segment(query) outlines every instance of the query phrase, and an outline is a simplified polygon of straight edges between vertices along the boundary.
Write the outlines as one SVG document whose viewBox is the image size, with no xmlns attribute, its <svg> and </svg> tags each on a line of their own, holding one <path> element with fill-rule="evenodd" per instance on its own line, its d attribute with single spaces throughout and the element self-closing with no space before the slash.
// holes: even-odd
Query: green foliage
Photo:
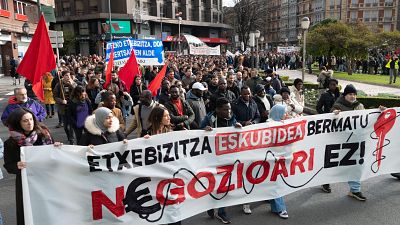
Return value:
<svg viewBox="0 0 400 225">
<path fill-rule="evenodd" d="M 328 19 L 325 19 L 311 27 L 310 26 L 310 31 L 314 30 L 315 29 L 320 27 L 325 26 L 331 23 L 337 23 L 338 21 L 334 19 L 330 18 L 326 18 Z"/>
<path fill-rule="evenodd" d="M 67 55 L 73 53 L 75 49 L 76 42 L 75 35 L 73 32 L 69 31 L 63 31 L 64 35 L 64 41 L 63 48 L 60 49 L 60 55 Z"/>
<path fill-rule="evenodd" d="M 358 95 L 357 100 L 363 104 L 366 109 L 374 108 L 378 108 L 381 105 L 387 107 L 398 107 L 400 104 L 400 99 L 398 98 L 377 97 L 364 96 L 359 96 Z"/>
<path fill-rule="evenodd" d="M 400 31 L 395 31 L 393 32 L 384 32 L 377 34 L 377 37 L 375 41 L 375 45 L 378 47 L 382 47 L 384 49 L 394 49 L 398 47 L 400 42 Z"/>
<path fill-rule="evenodd" d="M 280 77 L 282 80 L 283 81 L 286 83 L 286 81 L 289 81 L 289 76 L 280 76 Z"/>
</svg>

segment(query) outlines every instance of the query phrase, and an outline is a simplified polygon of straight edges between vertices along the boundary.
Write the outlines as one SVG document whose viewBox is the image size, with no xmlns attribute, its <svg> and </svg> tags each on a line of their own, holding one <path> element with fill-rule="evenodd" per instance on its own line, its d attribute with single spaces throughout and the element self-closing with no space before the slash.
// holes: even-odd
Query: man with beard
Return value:
<svg viewBox="0 0 400 225">
<path fill-rule="evenodd" d="M 195 129 L 199 128 L 201 122 L 204 118 L 206 115 L 206 108 L 205 104 L 203 100 L 203 93 L 206 89 L 201 83 L 197 82 L 193 84 L 192 88 L 187 94 L 187 101 L 192 108 L 194 112 L 195 116 L 195 119 L 192 124 L 192 128 Z"/>
<path fill-rule="evenodd" d="M 246 84 L 250 89 L 253 94 L 256 86 L 256 85 L 261 83 L 262 81 L 262 79 L 258 76 L 258 72 L 257 69 L 252 69 L 250 75 L 250 80 L 249 78 L 246 82 Z"/>
<path fill-rule="evenodd" d="M 241 124 L 237 122 L 233 115 L 232 117 L 231 105 L 228 99 L 222 97 L 216 100 L 216 107 L 215 111 L 208 113 L 201 123 L 200 126 L 201 129 L 205 129 L 207 131 L 212 131 L 213 128 L 227 127 L 231 127 L 233 126 L 237 128 L 242 128 Z M 211 218 L 215 218 L 219 219 L 222 223 L 227 224 L 232 223 L 226 213 L 225 208 L 220 208 L 214 213 L 214 209 L 208 210 L 207 213 Z"/>
<path fill-rule="evenodd" d="M 119 90 L 119 91 L 123 92 L 127 92 L 127 90 L 125 82 L 119 79 L 119 77 L 117 73 L 118 72 L 114 70 L 114 71 L 111 72 L 111 83 L 107 85 L 108 86 L 104 88 L 107 89 L 108 89 L 110 85 L 114 84 L 118 86 Z M 116 94 L 118 94 L 117 92 Z"/>
<path fill-rule="evenodd" d="M 174 126 L 174 130 L 181 130 L 190 129 L 190 124 L 194 121 L 195 117 L 194 113 L 192 109 L 188 103 L 184 100 L 180 98 L 180 92 L 178 87 L 174 85 L 172 85 L 169 92 L 170 94 L 170 99 L 165 104 L 165 106 L 168 110 L 170 114 L 171 120 L 171 122 Z"/>
<path fill-rule="evenodd" d="M 208 90 L 211 94 L 213 94 L 218 90 L 219 84 L 218 86 L 219 82 L 219 79 L 217 74 L 213 74 L 211 77 L 211 80 L 209 81 Z"/>
<path fill-rule="evenodd" d="M 169 101 L 170 96 L 169 92 L 170 88 L 170 82 L 168 80 L 164 79 L 161 84 L 161 89 L 158 97 L 158 101 L 160 104 L 164 104 L 168 101 Z"/>
<path fill-rule="evenodd" d="M 231 72 L 228 72 L 227 79 L 227 90 L 228 90 L 232 91 L 235 95 L 236 98 L 238 98 L 240 94 L 240 90 L 236 83 L 235 79 L 235 75 Z"/>
<path fill-rule="evenodd" d="M 260 84 L 259 83 L 256 87 L 255 92 L 256 95 L 253 98 L 253 99 L 256 103 L 260 114 L 260 123 L 265 122 L 266 122 L 269 116 L 269 112 L 273 105 L 273 103 L 272 98 L 268 95 L 266 94 L 264 85 Z"/>
<path fill-rule="evenodd" d="M 148 119 L 153 108 L 157 106 L 164 106 L 157 102 L 152 99 L 152 95 L 151 91 L 147 90 L 144 90 L 140 95 L 139 100 L 139 104 L 133 107 L 134 115 L 132 122 L 125 132 L 125 136 L 127 137 L 130 133 L 136 129 L 136 137 L 142 137 L 148 134 L 148 130 L 151 124 L 149 123 Z"/>
<path fill-rule="evenodd" d="M 117 98 L 115 94 L 114 93 L 110 91 L 106 91 L 106 92 L 101 93 L 101 98 L 102 104 L 99 104 L 99 107 L 105 107 L 110 109 L 115 117 L 119 120 L 120 128 L 121 132 L 125 130 L 125 122 L 121 109 L 117 108 L 116 106 L 117 102 Z"/>
<path fill-rule="evenodd" d="M 241 95 L 238 99 L 233 102 L 232 107 L 233 113 L 238 122 L 241 123 L 242 126 L 246 126 L 254 124 L 259 123 L 260 119 L 260 116 L 256 102 L 251 98 L 251 95 L 250 88 L 246 86 L 244 86 L 241 90 Z"/>
<path fill-rule="evenodd" d="M 235 94 L 227 89 L 227 81 L 224 79 L 220 79 L 218 82 L 218 90 L 211 96 L 210 103 L 211 110 L 215 110 L 216 104 L 216 100 L 222 97 L 226 98 L 227 99 L 232 103 L 236 98 Z"/>
</svg>

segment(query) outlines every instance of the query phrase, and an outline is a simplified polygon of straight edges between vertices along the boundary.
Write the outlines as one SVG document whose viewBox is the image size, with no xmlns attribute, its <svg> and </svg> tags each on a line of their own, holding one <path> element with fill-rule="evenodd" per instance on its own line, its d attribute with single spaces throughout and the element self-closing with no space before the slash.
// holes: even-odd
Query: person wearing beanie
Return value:
<svg viewBox="0 0 400 225">
<path fill-rule="evenodd" d="M 276 94 L 274 97 L 274 104 L 277 105 L 284 105 L 286 108 L 286 113 L 288 114 L 288 118 L 293 118 L 301 116 L 301 115 L 303 111 L 303 107 L 295 99 L 291 97 L 289 88 L 286 87 L 282 87 L 279 92 L 279 94 Z"/>
<path fill-rule="evenodd" d="M 268 119 L 268 115 L 270 110 L 273 105 L 273 102 L 271 96 L 267 95 L 265 89 L 264 85 L 260 84 L 258 84 L 255 89 L 255 95 L 253 98 L 253 99 L 256 103 L 260 114 L 260 123 L 264 122 Z"/>
<path fill-rule="evenodd" d="M 342 111 L 361 110 L 365 109 L 362 103 L 358 102 L 356 96 L 357 98 L 357 91 L 355 87 L 351 84 L 350 84 L 345 87 L 343 94 L 336 100 L 336 101 L 333 105 L 331 111 L 337 115 L 338 113 Z M 362 194 L 361 189 L 361 182 L 359 181 L 348 181 L 348 182 L 350 189 L 348 195 L 360 201 L 366 201 L 367 198 Z M 326 184 L 321 187 L 324 192 L 331 193 L 331 189 L 329 184 Z"/>
<path fill-rule="evenodd" d="M 119 120 L 115 117 L 110 109 L 105 107 L 99 107 L 94 113 L 94 114 L 86 118 L 84 126 L 85 127 L 85 131 L 81 138 L 80 142 L 78 144 L 83 146 L 87 146 L 98 145 L 109 143 L 122 141 L 125 139 L 125 135 L 119 130 Z"/>
</svg>

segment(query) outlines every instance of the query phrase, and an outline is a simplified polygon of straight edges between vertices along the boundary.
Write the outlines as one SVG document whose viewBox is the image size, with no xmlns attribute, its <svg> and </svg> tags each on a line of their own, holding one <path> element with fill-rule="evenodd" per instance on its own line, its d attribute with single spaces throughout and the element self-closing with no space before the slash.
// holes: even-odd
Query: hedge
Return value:
<svg viewBox="0 0 400 225">
<path fill-rule="evenodd" d="M 400 99 L 398 98 L 377 97 L 366 96 L 359 96 L 358 95 L 357 100 L 363 104 L 365 108 L 369 109 L 372 108 L 377 108 L 381 105 L 389 108 L 394 107 L 399 107 L 400 105 Z"/>
</svg>

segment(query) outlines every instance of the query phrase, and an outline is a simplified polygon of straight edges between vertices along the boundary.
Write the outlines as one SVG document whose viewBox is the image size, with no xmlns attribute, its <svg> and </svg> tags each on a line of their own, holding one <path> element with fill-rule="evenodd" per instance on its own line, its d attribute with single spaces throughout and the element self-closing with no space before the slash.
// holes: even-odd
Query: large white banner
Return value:
<svg viewBox="0 0 400 225">
<path fill-rule="evenodd" d="M 285 47 L 279 46 L 277 48 L 277 52 L 280 53 L 286 54 L 287 53 L 299 52 L 301 48 L 299 47 L 289 46 Z"/>
<path fill-rule="evenodd" d="M 378 109 L 370 110 L 343 112 L 338 115 L 329 114 L 303 117 L 281 122 L 270 122 L 242 128 L 222 128 L 211 131 L 182 131 L 153 136 L 148 139 L 129 140 L 128 144 L 118 143 L 97 146 L 92 150 L 84 146 L 66 146 L 55 148 L 50 146 L 28 147 L 22 149 L 22 159 L 27 162 L 27 168 L 22 171 L 24 196 L 25 220 L 27 225 L 64 225 L 77 224 L 81 225 L 138 224 L 164 224 L 184 219 L 213 208 L 240 204 L 274 198 L 302 189 L 327 183 L 342 182 L 352 180 L 364 180 L 382 174 L 399 171 L 400 165 L 400 129 L 398 117 L 400 108 L 393 108 L 381 113 Z"/>
<path fill-rule="evenodd" d="M 220 49 L 220 45 L 219 45 L 215 47 L 210 47 L 206 45 L 200 46 L 196 46 L 192 44 L 189 44 L 189 53 L 192 55 L 220 55 L 221 53 Z"/>
</svg>

